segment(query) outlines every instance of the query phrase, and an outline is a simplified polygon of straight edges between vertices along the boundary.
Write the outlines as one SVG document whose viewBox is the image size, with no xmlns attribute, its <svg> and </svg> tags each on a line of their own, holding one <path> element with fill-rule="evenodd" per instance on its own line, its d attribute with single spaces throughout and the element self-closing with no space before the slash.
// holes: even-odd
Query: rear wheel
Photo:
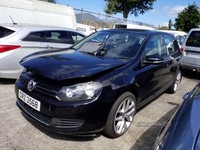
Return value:
<svg viewBox="0 0 200 150">
<path fill-rule="evenodd" d="M 107 119 L 106 125 L 104 131 L 104 133 L 108 135 L 110 137 L 115 138 L 120 136 L 124 134 L 128 129 L 132 123 L 136 110 L 136 101 L 135 97 L 132 93 L 128 92 L 126 92 L 120 96 L 114 104 L 111 109 L 109 115 Z"/>
<path fill-rule="evenodd" d="M 179 69 L 178 72 L 177 72 L 175 80 L 172 85 L 168 88 L 168 92 L 172 94 L 176 92 L 177 91 L 182 79 L 182 73 Z"/>
</svg>

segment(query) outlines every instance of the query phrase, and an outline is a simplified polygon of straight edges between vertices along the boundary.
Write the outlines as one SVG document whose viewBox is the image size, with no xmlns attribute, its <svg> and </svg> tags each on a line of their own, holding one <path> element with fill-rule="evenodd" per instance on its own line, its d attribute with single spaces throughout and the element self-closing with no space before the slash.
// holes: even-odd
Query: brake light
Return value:
<svg viewBox="0 0 200 150">
<path fill-rule="evenodd" d="M 180 51 L 183 52 L 183 48 L 181 46 Z"/>
<path fill-rule="evenodd" d="M 0 45 L 0 53 L 6 52 L 12 50 L 22 47 L 18 45 Z"/>
</svg>

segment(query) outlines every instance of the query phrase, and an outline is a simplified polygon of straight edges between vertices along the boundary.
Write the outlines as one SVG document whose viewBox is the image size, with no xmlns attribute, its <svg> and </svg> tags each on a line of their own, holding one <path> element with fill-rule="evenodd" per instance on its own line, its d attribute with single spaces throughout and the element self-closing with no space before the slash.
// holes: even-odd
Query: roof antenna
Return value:
<svg viewBox="0 0 200 150">
<path fill-rule="evenodd" d="M 16 24 L 10 15 L 9 16 L 12 21 L 15 26 L 17 23 Z"/>
</svg>

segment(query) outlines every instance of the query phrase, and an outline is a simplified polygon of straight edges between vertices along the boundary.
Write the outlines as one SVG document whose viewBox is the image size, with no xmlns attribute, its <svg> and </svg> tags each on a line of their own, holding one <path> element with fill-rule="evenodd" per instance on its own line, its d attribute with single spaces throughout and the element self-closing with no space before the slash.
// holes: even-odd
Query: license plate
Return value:
<svg viewBox="0 0 200 150">
<path fill-rule="evenodd" d="M 20 90 L 19 89 L 18 96 L 19 98 L 28 105 L 34 109 L 38 111 L 40 111 L 41 103 L 41 102 L 37 100 L 26 94 Z"/>
</svg>

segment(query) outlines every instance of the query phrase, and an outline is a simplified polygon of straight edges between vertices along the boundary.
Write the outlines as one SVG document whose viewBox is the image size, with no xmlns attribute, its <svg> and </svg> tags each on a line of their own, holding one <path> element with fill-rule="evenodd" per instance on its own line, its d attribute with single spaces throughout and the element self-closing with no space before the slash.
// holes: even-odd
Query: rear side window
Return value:
<svg viewBox="0 0 200 150">
<path fill-rule="evenodd" d="M 15 31 L 2 27 L 0 27 L 0 38 L 6 37 L 7 36 L 15 32 Z"/>
<path fill-rule="evenodd" d="M 24 41 L 37 42 L 43 41 L 42 40 L 44 36 L 45 32 L 46 31 L 42 31 L 38 32 L 33 32 L 31 33 L 23 39 L 21 40 Z"/>
<path fill-rule="evenodd" d="M 189 36 L 186 42 L 186 46 L 200 47 L 200 31 L 192 31 Z"/>
</svg>

